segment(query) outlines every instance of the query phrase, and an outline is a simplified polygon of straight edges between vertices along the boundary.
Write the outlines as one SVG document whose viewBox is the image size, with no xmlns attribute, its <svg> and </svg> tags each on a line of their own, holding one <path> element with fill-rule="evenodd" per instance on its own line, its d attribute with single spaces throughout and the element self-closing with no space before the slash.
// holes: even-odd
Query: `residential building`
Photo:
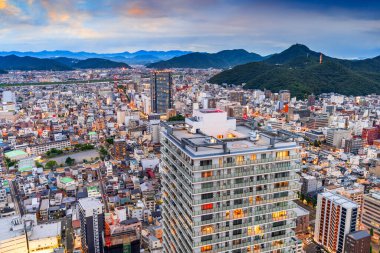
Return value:
<svg viewBox="0 0 380 253">
<path fill-rule="evenodd" d="M 340 148 L 342 147 L 342 140 L 344 139 L 348 140 L 351 139 L 351 131 L 349 130 L 344 129 L 340 129 L 334 128 L 336 129 L 328 129 L 327 132 L 326 142 L 330 145 L 335 147 Z"/>
<path fill-rule="evenodd" d="M 290 136 L 279 136 L 280 134 L 259 133 L 244 125 L 237 125 L 235 119 L 227 117 L 227 112 L 215 109 L 194 110 L 192 118 L 187 118 L 185 122 L 171 122 L 163 123 L 161 158 L 161 168 L 163 195 L 163 242 L 164 252 L 252 252 L 258 249 L 262 252 L 279 250 L 288 251 L 295 245 L 293 240 L 296 216 L 293 210 L 295 206 L 292 200 L 296 199 L 295 190 L 299 190 L 298 177 L 295 172 L 300 157 L 298 153 L 299 147 Z"/>
<path fill-rule="evenodd" d="M 103 253 L 104 251 L 103 239 L 104 221 L 104 216 L 103 205 L 98 199 L 90 198 L 83 198 L 78 200 L 79 206 L 79 213 L 81 229 L 81 237 L 82 251 L 85 253 Z"/>
<path fill-rule="evenodd" d="M 355 231 L 358 217 L 358 210 L 359 206 L 354 202 L 338 194 L 335 194 L 331 192 L 326 192 L 318 194 L 316 217 L 314 235 L 314 240 L 332 252 L 343 253 L 344 251 L 344 239 L 347 234 Z"/>
<path fill-rule="evenodd" d="M 375 191 L 377 192 L 372 192 L 364 196 L 363 210 L 362 215 L 361 226 L 369 232 L 372 230 L 373 231 L 373 235 L 375 239 L 379 239 L 380 237 L 380 191 Z"/>
<path fill-rule="evenodd" d="M 362 231 L 357 231 L 349 233 L 346 237 L 345 240 L 345 247 L 344 253 L 364 253 L 371 252 L 370 250 L 371 238 L 370 234 L 366 231 L 360 230 Z"/>
</svg>

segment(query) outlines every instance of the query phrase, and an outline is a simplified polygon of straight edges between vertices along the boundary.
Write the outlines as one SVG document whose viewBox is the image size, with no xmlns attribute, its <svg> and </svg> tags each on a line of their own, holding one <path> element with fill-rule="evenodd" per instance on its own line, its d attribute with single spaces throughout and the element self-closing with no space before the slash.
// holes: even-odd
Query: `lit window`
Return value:
<svg viewBox="0 0 380 253">
<path fill-rule="evenodd" d="M 210 234 L 214 232 L 213 226 L 209 225 L 210 226 L 203 226 L 201 229 L 202 234 Z"/>
<path fill-rule="evenodd" d="M 213 208 L 213 204 L 211 203 L 207 204 L 205 204 L 201 206 L 201 209 L 204 210 L 209 210 Z"/>
<path fill-rule="evenodd" d="M 273 212 L 272 217 L 274 220 L 278 220 L 283 218 L 286 217 L 286 213 L 287 215 L 286 211 L 279 211 L 274 213 Z"/>
<path fill-rule="evenodd" d="M 289 151 L 280 151 L 282 152 L 277 152 L 276 155 L 277 158 L 282 157 L 288 157 L 289 155 Z"/>
<path fill-rule="evenodd" d="M 236 163 L 239 164 L 243 164 L 244 162 L 244 156 L 236 156 Z"/>
<path fill-rule="evenodd" d="M 221 135 L 217 135 L 218 140 L 219 139 L 223 139 L 223 135 L 219 134 Z"/>
<path fill-rule="evenodd" d="M 212 177 L 212 171 L 205 171 L 207 172 L 202 172 L 202 178 Z"/>
<path fill-rule="evenodd" d="M 240 207 L 239 209 L 235 209 L 233 213 L 234 218 L 242 218 L 243 216 L 243 211 Z"/>
<path fill-rule="evenodd" d="M 252 154 L 251 153 L 250 160 L 256 160 L 257 159 L 256 154 Z"/>
<path fill-rule="evenodd" d="M 207 246 L 202 246 L 201 248 L 201 252 L 211 251 L 212 249 L 212 245 L 205 245 Z"/>
</svg>

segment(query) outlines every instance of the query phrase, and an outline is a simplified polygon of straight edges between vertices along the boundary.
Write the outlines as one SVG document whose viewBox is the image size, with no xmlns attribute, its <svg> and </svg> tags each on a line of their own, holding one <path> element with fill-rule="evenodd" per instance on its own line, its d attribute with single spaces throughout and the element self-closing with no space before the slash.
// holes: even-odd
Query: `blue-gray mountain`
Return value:
<svg viewBox="0 0 380 253">
<path fill-rule="evenodd" d="M 233 50 L 224 50 L 217 53 L 192 53 L 181 56 L 175 57 L 171 59 L 150 64 L 146 67 L 159 69 L 172 68 L 196 68 L 200 69 L 215 68 L 229 68 L 241 64 L 253 62 L 261 61 L 266 58 L 262 56 L 255 53 L 250 53 L 245 50 L 241 49 L 237 49 Z"/>
</svg>

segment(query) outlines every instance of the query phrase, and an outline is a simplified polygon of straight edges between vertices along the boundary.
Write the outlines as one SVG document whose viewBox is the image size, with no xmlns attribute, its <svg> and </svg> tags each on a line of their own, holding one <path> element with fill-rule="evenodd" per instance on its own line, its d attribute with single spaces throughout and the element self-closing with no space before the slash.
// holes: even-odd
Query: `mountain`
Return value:
<svg viewBox="0 0 380 253">
<path fill-rule="evenodd" d="M 63 50 L 48 51 L 44 50 L 44 51 L 35 52 L 27 51 L 29 52 L 9 51 L 0 51 L 0 56 L 16 55 L 21 57 L 23 56 L 27 56 L 39 58 L 58 58 L 62 57 L 69 58 L 81 59 L 81 60 L 89 58 L 100 58 L 107 59 L 115 61 L 124 62 L 130 64 L 146 64 L 162 60 L 166 60 L 170 59 L 174 57 L 180 56 L 191 53 L 191 51 L 169 50 L 171 51 L 147 51 L 143 50 L 137 51 L 132 53 L 127 51 L 118 53 L 103 53 L 83 52 L 85 51 L 78 52 L 74 52 Z M 138 57 L 142 57 L 146 60 L 143 60 Z"/>
<path fill-rule="evenodd" d="M 56 61 L 54 62 L 58 62 L 71 68 L 73 68 L 75 64 L 77 64 L 80 60 L 72 58 L 64 57 L 56 57 L 58 58 L 52 58 L 52 60 Z"/>
<path fill-rule="evenodd" d="M 4 70 L 1 70 L 0 68 L 0 74 L 7 74 L 8 72 Z"/>
<path fill-rule="evenodd" d="M 23 70 L 27 71 L 32 70 L 51 70 L 58 71 L 71 70 L 71 68 L 65 65 L 50 59 L 41 59 L 33 57 L 26 56 L 24 57 L 19 57 L 15 55 L 8 55 L 10 56 L 5 56 L 1 57 L 0 55 L 0 69 L 11 70 Z"/>
<path fill-rule="evenodd" d="M 33 70 L 46 70 L 63 71 L 76 69 L 99 68 L 131 68 L 127 63 L 117 62 L 105 59 L 96 58 L 92 58 L 81 60 L 70 58 L 64 57 L 60 57 L 52 59 L 42 59 L 34 57 L 24 56 L 26 57 L 21 57 L 13 55 L 8 56 L 0 56 L 0 69 L 11 70 L 22 70 L 26 71 Z"/>
<path fill-rule="evenodd" d="M 146 67 L 159 69 L 168 68 L 198 68 L 202 69 L 211 68 L 227 68 L 246 63 L 251 62 L 255 62 L 263 60 L 263 57 L 259 55 L 254 53 L 250 53 L 242 49 L 236 49 L 234 50 L 227 50 L 221 51 L 217 53 L 192 53 L 170 59 L 171 60 L 162 61 L 150 64 Z"/>
<path fill-rule="evenodd" d="M 91 69 L 110 68 L 130 68 L 130 66 L 128 64 L 120 62 L 116 62 L 105 59 L 97 58 L 91 58 L 87 59 L 79 61 L 78 62 L 73 64 L 72 67 L 76 69 Z"/>
<path fill-rule="evenodd" d="M 290 90 L 293 95 L 301 97 L 311 93 L 318 94 L 331 92 L 335 92 L 346 95 L 364 95 L 374 93 L 380 93 L 380 57 L 362 60 L 346 60 L 330 57 L 322 54 L 322 64 L 320 64 L 320 59 L 321 53 L 315 52 L 303 45 L 297 44 L 278 54 L 275 54 L 261 62 L 254 62 L 237 66 L 232 69 L 224 71 L 216 75 L 209 80 L 211 83 L 224 84 L 222 83 L 239 85 L 246 82 L 245 89 L 268 89 L 275 92 L 282 90 Z"/>
</svg>

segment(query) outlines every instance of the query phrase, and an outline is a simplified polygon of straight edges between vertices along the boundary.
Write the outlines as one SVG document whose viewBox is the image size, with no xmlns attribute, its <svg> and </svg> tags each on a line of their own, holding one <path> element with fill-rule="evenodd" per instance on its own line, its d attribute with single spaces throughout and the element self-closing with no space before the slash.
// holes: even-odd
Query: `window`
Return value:
<svg viewBox="0 0 380 253">
<path fill-rule="evenodd" d="M 241 194 L 243 194 L 243 189 L 241 188 L 239 189 L 235 189 L 234 191 L 234 195 Z"/>
<path fill-rule="evenodd" d="M 243 200 L 241 199 L 235 199 L 234 201 L 234 205 L 241 205 L 243 202 Z"/>
<path fill-rule="evenodd" d="M 212 240 L 212 235 L 207 235 L 209 236 L 202 236 L 201 239 L 202 242 Z"/>
<path fill-rule="evenodd" d="M 243 164 L 244 162 L 244 156 L 236 156 L 236 163 L 239 164 Z"/>
<path fill-rule="evenodd" d="M 211 203 L 207 204 L 203 204 L 201 207 L 202 210 L 209 210 L 213 208 L 213 204 Z"/>
<path fill-rule="evenodd" d="M 200 166 L 207 166 L 212 165 L 212 160 L 201 160 L 200 162 Z"/>
<path fill-rule="evenodd" d="M 256 160 L 257 158 L 256 154 L 251 154 L 250 159 L 251 160 Z"/>
<path fill-rule="evenodd" d="M 212 188 L 213 187 L 213 183 L 211 182 L 207 182 L 209 183 L 203 183 L 201 187 L 203 189 L 208 188 Z"/>
<path fill-rule="evenodd" d="M 213 226 L 209 225 L 207 226 L 202 226 L 201 229 L 202 234 L 210 234 L 214 232 Z"/>
<path fill-rule="evenodd" d="M 237 235 L 242 234 L 242 230 L 240 229 L 236 229 L 238 230 L 233 230 L 233 235 Z"/>
<path fill-rule="evenodd" d="M 239 220 L 234 220 L 233 223 L 234 227 L 236 225 L 238 225 L 242 224 L 242 219 L 237 219 Z"/>
<path fill-rule="evenodd" d="M 239 178 L 235 179 L 235 184 L 239 184 L 243 183 L 244 178 L 243 180 L 243 178 Z"/>
<path fill-rule="evenodd" d="M 234 219 L 238 218 L 242 218 L 244 216 L 243 211 L 240 207 L 239 209 L 235 209 L 233 213 L 233 217 Z"/>
<path fill-rule="evenodd" d="M 210 220 L 214 217 L 213 216 L 212 214 L 207 214 L 209 215 L 205 215 L 201 216 L 201 221 L 205 221 Z"/>
<path fill-rule="evenodd" d="M 283 151 L 279 152 L 276 152 L 276 157 L 279 158 L 284 157 L 288 157 L 289 155 L 289 151 Z"/>
<path fill-rule="evenodd" d="M 223 135 L 220 134 L 218 135 L 217 136 L 218 139 L 223 139 Z"/>
<path fill-rule="evenodd" d="M 202 246 L 201 248 L 201 252 L 211 251 L 212 249 L 212 245 L 205 245 L 207 246 Z"/>
<path fill-rule="evenodd" d="M 207 172 L 202 172 L 202 178 L 212 177 L 212 171 L 205 171 Z"/>
</svg>

